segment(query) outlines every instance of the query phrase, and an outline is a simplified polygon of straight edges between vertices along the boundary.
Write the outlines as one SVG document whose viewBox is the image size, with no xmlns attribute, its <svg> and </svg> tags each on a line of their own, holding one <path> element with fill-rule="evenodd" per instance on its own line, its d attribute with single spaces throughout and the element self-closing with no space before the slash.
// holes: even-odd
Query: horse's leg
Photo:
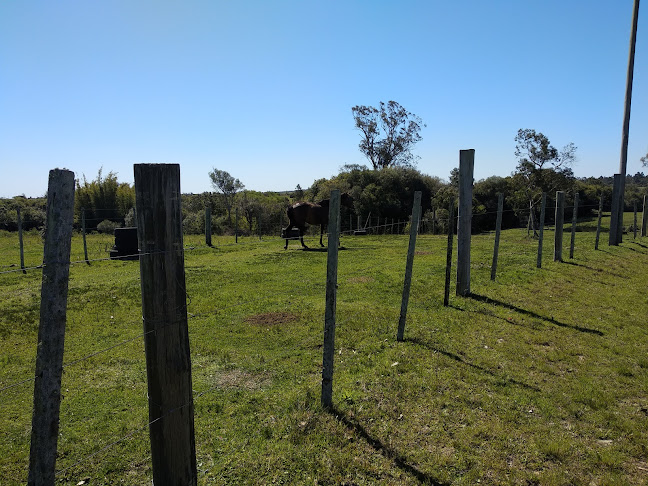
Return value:
<svg viewBox="0 0 648 486">
<path fill-rule="evenodd" d="M 321 231 L 320 232 L 320 246 L 324 247 L 322 239 L 323 237 L 324 225 L 323 222 L 320 226 Z"/>
<path fill-rule="evenodd" d="M 300 240 L 302 247 L 308 249 L 308 248 L 305 244 L 303 239 L 303 235 L 304 233 L 305 227 L 301 226 L 303 227 L 299 227 L 300 235 Z"/>
</svg>

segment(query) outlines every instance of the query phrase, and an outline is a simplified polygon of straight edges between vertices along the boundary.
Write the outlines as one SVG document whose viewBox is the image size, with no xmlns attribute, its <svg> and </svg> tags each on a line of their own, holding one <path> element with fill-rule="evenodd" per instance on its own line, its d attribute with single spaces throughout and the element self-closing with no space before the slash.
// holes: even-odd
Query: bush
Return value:
<svg viewBox="0 0 648 486">
<path fill-rule="evenodd" d="M 112 234 L 113 234 L 115 229 L 121 226 L 120 225 L 120 224 L 116 222 L 108 220 L 102 220 L 97 226 L 97 231 L 101 233 Z"/>
</svg>

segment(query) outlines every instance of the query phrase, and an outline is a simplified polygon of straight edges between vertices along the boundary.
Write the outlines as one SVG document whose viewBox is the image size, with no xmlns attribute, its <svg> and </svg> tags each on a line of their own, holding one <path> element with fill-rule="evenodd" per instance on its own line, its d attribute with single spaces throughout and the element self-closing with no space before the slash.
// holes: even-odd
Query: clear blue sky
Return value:
<svg viewBox="0 0 648 486">
<path fill-rule="evenodd" d="M 56 167 L 72 169 L 78 177 L 95 178 L 100 167 L 117 173 L 120 181 L 133 183 L 133 163 L 180 163 L 182 192 L 211 191 L 208 173 L 214 167 L 228 171 L 252 190 L 290 190 L 336 174 L 344 163 L 367 163 L 358 149 L 359 134 L 355 129 L 350 107 L 394 100 L 424 120 L 423 140 L 415 146 L 419 171 L 448 180 L 450 170 L 458 165 L 459 149 L 475 148 L 475 177 L 506 176 L 515 170 L 514 138 L 519 127 L 542 131 L 558 149 L 571 142 L 577 146 L 576 176 L 611 175 L 618 171 L 632 6 L 633 0 L 444 0 L 356 0 L 223 0 L 215 1 L 120 0 L 106 1 L 1 1 L 0 6 L 0 196 L 41 196 L 46 192 L 48 171 Z M 648 22 L 643 5 L 639 18 L 628 166 L 629 174 L 644 170 L 639 160 L 648 150 Z"/>
</svg>

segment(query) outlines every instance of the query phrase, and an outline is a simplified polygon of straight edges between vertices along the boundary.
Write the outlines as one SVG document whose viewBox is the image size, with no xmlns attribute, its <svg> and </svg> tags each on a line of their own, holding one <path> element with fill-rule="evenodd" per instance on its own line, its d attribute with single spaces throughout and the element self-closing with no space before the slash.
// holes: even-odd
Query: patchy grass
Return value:
<svg viewBox="0 0 648 486">
<path fill-rule="evenodd" d="M 569 236 L 565 234 L 564 263 L 553 262 L 553 231 L 545 231 L 543 268 L 536 268 L 537 242 L 518 229 L 502 233 L 496 281 L 489 280 L 494 235 L 473 235 L 471 297 L 455 298 L 453 286 L 449 308 L 442 305 L 447 239 L 443 236 L 419 235 L 404 343 L 396 340 L 408 236 L 345 237 L 339 258 L 333 411 L 324 411 L 320 404 L 326 253 L 284 247 L 281 239 L 214 238 L 214 248 L 205 247 L 203 237 L 185 237 L 185 261 L 192 362 L 199 484 L 550 484 L 640 484 L 648 482 L 648 344 L 647 311 L 648 240 L 627 235 L 621 247 L 608 247 L 606 233 L 601 235 L 600 251 L 594 251 L 594 232 L 578 231 L 574 259 L 569 261 Z M 93 234 L 88 240 L 91 264 L 84 263 L 80 237 L 74 237 L 70 284 L 57 477 L 59 484 L 151 484 L 145 361 L 143 351 L 138 262 L 100 261 L 112 243 L 108 237 Z M 0 234 L 0 272 L 2 299 L 0 306 L 0 484 L 24 484 L 28 465 L 34 363 L 39 316 L 40 276 L 41 243 L 38 235 L 26 235 L 26 274 L 16 271 L 18 259 L 16 235 Z"/>
</svg>

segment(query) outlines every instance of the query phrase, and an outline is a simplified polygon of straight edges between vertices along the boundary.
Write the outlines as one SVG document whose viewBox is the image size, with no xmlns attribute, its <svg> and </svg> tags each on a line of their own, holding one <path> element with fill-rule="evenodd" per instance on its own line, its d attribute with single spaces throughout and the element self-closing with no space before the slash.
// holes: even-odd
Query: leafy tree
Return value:
<svg viewBox="0 0 648 486">
<path fill-rule="evenodd" d="M 101 167 L 95 180 L 88 182 L 84 174 L 82 178 L 83 182 L 76 180 L 75 203 L 75 213 L 78 221 L 81 217 L 81 210 L 86 209 L 86 228 L 91 229 L 96 229 L 98 224 L 103 221 L 121 222 L 135 205 L 135 192 L 133 187 L 126 183 L 118 183 L 117 174 L 111 171 L 104 178 Z"/>
<path fill-rule="evenodd" d="M 237 192 L 243 190 L 245 186 L 241 183 L 239 179 L 236 179 L 226 171 L 214 168 L 209 174 L 211 181 L 213 187 L 222 194 L 223 201 L 226 207 L 229 221 L 231 222 L 231 210 L 233 206 Z"/>
<path fill-rule="evenodd" d="M 550 144 L 549 139 L 543 134 L 532 129 L 519 129 L 515 139 L 516 143 L 515 154 L 518 159 L 518 163 L 514 177 L 514 184 L 517 189 L 517 199 L 523 199 L 528 202 L 529 218 L 529 227 L 536 231 L 535 213 L 543 192 L 550 193 L 560 190 L 568 190 L 572 188 L 574 179 L 573 173 L 570 167 L 575 159 L 576 146 L 572 143 L 568 144 L 560 151 Z M 518 209 L 522 206 L 518 204 Z"/>
<path fill-rule="evenodd" d="M 370 161 L 374 169 L 381 169 L 400 166 L 405 167 L 415 166 L 416 160 L 411 151 L 414 144 L 422 139 L 419 133 L 423 124 L 419 117 L 407 111 L 395 101 L 390 101 L 386 104 L 380 101 L 380 108 L 359 105 L 352 108 L 356 128 L 361 132 L 362 136 L 359 146 L 360 150 Z"/>
<path fill-rule="evenodd" d="M 646 155 L 640 158 L 640 162 L 641 161 L 643 166 L 648 166 L 648 152 Z"/>
</svg>

